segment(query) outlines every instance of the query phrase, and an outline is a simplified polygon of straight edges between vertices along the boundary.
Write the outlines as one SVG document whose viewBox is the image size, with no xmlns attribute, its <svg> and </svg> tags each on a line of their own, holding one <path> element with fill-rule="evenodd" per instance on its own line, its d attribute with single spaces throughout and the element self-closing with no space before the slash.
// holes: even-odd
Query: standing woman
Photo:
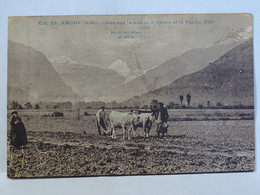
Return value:
<svg viewBox="0 0 260 195">
<path fill-rule="evenodd" d="M 14 143 L 16 138 L 14 130 L 15 126 L 16 119 L 18 115 L 16 114 L 18 114 L 16 110 L 12 110 L 11 112 L 10 121 L 11 128 L 10 135 L 10 145 L 14 146 Z"/>
<path fill-rule="evenodd" d="M 21 119 L 18 115 L 17 111 L 13 111 L 11 114 L 10 122 L 11 128 L 11 134 L 10 132 L 11 141 L 10 145 L 13 145 L 14 147 L 19 149 L 21 145 L 22 146 L 23 146 L 27 144 L 27 136 L 25 127 Z"/>
</svg>

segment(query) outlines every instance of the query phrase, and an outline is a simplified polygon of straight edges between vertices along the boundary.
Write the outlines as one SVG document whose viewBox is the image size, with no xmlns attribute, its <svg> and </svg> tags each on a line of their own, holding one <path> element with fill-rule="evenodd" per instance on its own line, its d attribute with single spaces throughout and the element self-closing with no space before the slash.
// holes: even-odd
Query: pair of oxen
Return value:
<svg viewBox="0 0 260 195">
<path fill-rule="evenodd" d="M 153 123 L 156 119 L 156 115 L 157 116 L 155 112 L 144 112 L 138 111 L 124 112 L 120 112 L 112 110 L 109 116 L 109 123 L 107 129 L 109 130 L 106 130 L 102 127 L 101 126 L 102 131 L 106 134 L 110 134 L 111 132 L 112 138 L 116 138 L 115 129 L 120 128 L 122 128 L 123 134 L 123 138 L 124 140 L 126 136 L 130 140 L 132 135 L 135 135 L 137 128 L 142 128 L 144 133 L 144 137 L 149 137 L 149 134 Z M 163 126 L 161 125 L 157 125 L 157 132 L 159 137 L 161 132 L 163 137 L 166 131 L 167 132 L 168 125 L 166 122 Z"/>
</svg>

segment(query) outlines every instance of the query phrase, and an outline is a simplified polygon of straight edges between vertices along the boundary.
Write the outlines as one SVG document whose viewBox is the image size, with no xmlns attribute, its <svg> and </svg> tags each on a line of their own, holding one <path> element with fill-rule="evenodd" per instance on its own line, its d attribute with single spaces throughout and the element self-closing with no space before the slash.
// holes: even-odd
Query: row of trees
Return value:
<svg viewBox="0 0 260 195">
<path fill-rule="evenodd" d="M 8 105 L 8 109 L 72 109 L 73 106 L 72 102 L 68 101 L 67 102 L 51 103 L 41 103 L 43 102 L 32 104 L 31 102 L 27 102 L 23 104 L 18 102 L 19 101 L 13 101 Z"/>
<path fill-rule="evenodd" d="M 9 109 L 32 109 L 32 108 L 36 109 L 40 109 L 40 106 L 37 104 L 36 103 L 33 107 L 32 103 L 28 102 L 27 102 L 23 105 L 22 105 L 17 101 L 12 101 L 9 107 Z"/>
<path fill-rule="evenodd" d="M 69 101 L 65 102 L 53 103 L 43 103 L 41 102 L 33 104 L 31 102 L 27 102 L 23 104 L 22 104 L 17 101 L 13 101 L 8 105 L 8 109 L 74 109 L 72 108 L 78 109 L 76 108 L 85 109 L 97 109 L 101 107 L 102 106 L 104 106 L 109 109 L 141 109 L 139 108 L 146 109 L 150 109 L 150 105 L 144 103 L 146 102 L 140 103 L 140 101 L 135 101 L 122 103 L 118 103 L 115 101 L 109 103 L 101 102 L 103 101 L 81 102 L 77 102 L 73 104 Z M 214 104 L 209 101 L 206 102 L 206 104 L 199 104 L 196 106 L 190 106 L 191 99 L 191 95 L 188 93 L 186 97 L 187 104 L 185 106 L 183 103 L 184 99 L 184 95 L 180 95 L 179 98 L 180 104 L 173 102 L 163 102 L 168 109 L 188 109 L 186 108 L 193 109 L 251 109 L 255 107 L 251 105 L 240 105 L 242 104 L 234 105 L 223 105 L 223 104 L 219 102 Z"/>
</svg>

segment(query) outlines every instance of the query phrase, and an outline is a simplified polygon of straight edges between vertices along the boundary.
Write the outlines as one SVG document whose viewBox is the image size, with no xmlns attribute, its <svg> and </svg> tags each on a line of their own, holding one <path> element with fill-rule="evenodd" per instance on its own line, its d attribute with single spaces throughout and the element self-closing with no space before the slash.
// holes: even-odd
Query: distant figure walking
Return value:
<svg viewBox="0 0 260 195">
<path fill-rule="evenodd" d="M 105 107 L 103 106 L 102 105 L 101 110 L 100 108 L 96 114 L 97 122 L 97 126 L 99 135 L 101 135 L 101 128 L 103 131 L 103 135 L 107 134 L 105 132 L 107 128 L 106 125 L 105 120 L 106 116 L 105 111 Z"/>
<path fill-rule="evenodd" d="M 18 115 L 18 112 L 15 110 L 11 112 L 10 123 L 11 127 L 10 138 L 11 139 L 10 144 L 11 145 L 18 149 L 22 146 L 26 145 L 27 143 L 27 137 L 26 130 L 24 124 L 21 119 Z"/>
<path fill-rule="evenodd" d="M 162 102 L 159 102 L 159 108 L 157 118 L 157 128 L 158 138 L 160 135 L 160 133 L 162 133 L 162 137 L 164 137 L 164 134 L 168 132 L 167 131 L 168 126 L 167 121 L 169 117 L 167 109 Z"/>
</svg>

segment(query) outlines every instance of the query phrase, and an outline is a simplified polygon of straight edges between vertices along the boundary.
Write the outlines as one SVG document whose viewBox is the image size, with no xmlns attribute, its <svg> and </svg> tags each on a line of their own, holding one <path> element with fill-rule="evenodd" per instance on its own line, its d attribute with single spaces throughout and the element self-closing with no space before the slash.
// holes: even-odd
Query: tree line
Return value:
<svg viewBox="0 0 260 195">
<path fill-rule="evenodd" d="M 24 103 L 20 103 L 17 101 L 12 101 L 7 107 L 7 109 L 72 109 L 73 105 L 72 102 L 68 101 L 64 102 L 52 103 L 45 103 L 41 102 L 37 103 L 28 102 Z"/>
<path fill-rule="evenodd" d="M 150 106 L 146 104 L 141 104 L 141 103 L 137 101 L 126 103 L 118 103 L 114 101 L 107 103 L 101 101 L 97 101 L 85 102 L 84 101 L 73 103 L 69 101 L 63 102 L 53 103 L 55 102 L 49 103 L 45 103 L 41 102 L 33 104 L 34 103 L 28 102 L 22 104 L 17 101 L 12 101 L 8 106 L 7 108 L 10 109 L 74 109 L 72 108 L 89 109 L 93 108 L 96 109 L 102 107 L 100 106 L 105 106 L 106 108 L 115 109 L 138 109 L 142 106 L 142 109 L 149 109 Z M 205 105 L 199 104 L 196 106 L 190 106 L 191 100 L 192 98 L 190 93 L 189 93 L 185 96 L 186 98 L 187 105 L 183 104 L 184 99 L 184 95 L 179 95 L 179 98 L 180 104 L 176 103 L 172 101 L 167 103 L 164 102 L 166 107 L 169 109 L 252 109 L 255 107 L 252 105 L 244 105 L 240 104 L 236 105 L 224 105 L 220 102 L 218 102 L 214 105 L 208 100 Z"/>
</svg>

